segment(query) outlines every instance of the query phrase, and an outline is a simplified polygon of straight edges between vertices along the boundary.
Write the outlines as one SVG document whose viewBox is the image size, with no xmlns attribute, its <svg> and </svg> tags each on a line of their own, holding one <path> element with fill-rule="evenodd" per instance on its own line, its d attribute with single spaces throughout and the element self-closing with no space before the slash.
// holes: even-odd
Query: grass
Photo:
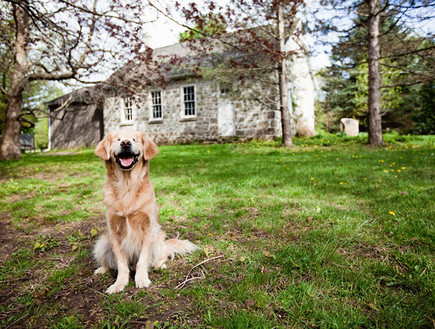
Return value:
<svg viewBox="0 0 435 329">
<path fill-rule="evenodd" d="M 253 142 L 237 144 L 161 146 L 159 155 L 151 161 L 151 178 L 155 187 L 162 225 L 169 236 L 180 235 L 200 245 L 202 250 L 183 258 L 176 258 L 166 270 L 152 271 L 150 277 L 153 283 L 149 289 L 137 290 L 132 281 L 121 295 L 108 296 L 103 292 L 114 281 L 115 272 L 94 278 L 91 251 L 97 237 L 105 228 L 101 190 L 104 179 L 104 165 L 87 148 L 68 155 L 26 155 L 18 162 L 0 162 L 0 326 L 15 328 L 130 328 L 134 327 L 179 328 L 433 328 L 435 319 L 434 225 L 435 211 L 434 167 L 435 161 L 434 137 L 386 135 L 387 147 L 372 150 L 365 146 L 366 135 L 353 138 L 329 134 L 307 139 L 295 139 L 295 147 L 291 149 L 278 148 L 279 142 Z M 176 289 L 193 267 L 191 276 L 199 277 Z"/>
</svg>

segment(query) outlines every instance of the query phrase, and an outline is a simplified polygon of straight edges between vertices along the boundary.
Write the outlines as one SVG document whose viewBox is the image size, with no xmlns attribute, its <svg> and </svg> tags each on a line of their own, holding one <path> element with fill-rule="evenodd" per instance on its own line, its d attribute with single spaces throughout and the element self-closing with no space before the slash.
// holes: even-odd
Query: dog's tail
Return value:
<svg viewBox="0 0 435 329">
<path fill-rule="evenodd" d="M 99 267 L 106 268 L 117 269 L 116 259 L 112 249 L 109 241 L 109 237 L 107 233 L 103 234 L 97 241 L 93 251 L 93 256 L 97 263 Z"/>
<path fill-rule="evenodd" d="M 190 253 L 200 248 L 188 240 L 180 240 L 177 238 L 173 238 L 164 241 L 164 246 L 169 257 L 174 258 L 175 254 L 184 255 Z"/>
<path fill-rule="evenodd" d="M 160 237 L 163 241 L 163 245 L 160 255 L 154 265 L 155 268 L 165 267 L 164 264 L 168 258 L 174 259 L 175 254 L 183 255 L 191 253 L 200 248 L 191 242 L 187 240 L 181 240 L 177 238 L 172 238 L 164 241 L 164 235 L 163 231 Z"/>
</svg>

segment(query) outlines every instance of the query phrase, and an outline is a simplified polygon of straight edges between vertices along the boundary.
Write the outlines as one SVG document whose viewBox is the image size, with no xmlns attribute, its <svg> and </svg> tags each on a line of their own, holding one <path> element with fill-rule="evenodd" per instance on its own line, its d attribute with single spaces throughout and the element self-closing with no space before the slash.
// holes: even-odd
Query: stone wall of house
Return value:
<svg viewBox="0 0 435 329">
<path fill-rule="evenodd" d="M 104 121 L 105 133 L 122 128 L 130 128 L 146 132 L 157 144 L 168 144 L 198 141 L 216 141 L 223 140 L 231 136 L 224 137 L 219 135 L 218 121 L 219 105 L 221 100 L 220 89 L 216 82 L 198 79 L 188 81 L 184 80 L 173 81 L 168 84 L 165 90 L 161 90 L 162 100 L 162 119 L 152 120 L 152 114 L 151 110 L 152 104 L 150 92 L 157 89 L 151 89 L 141 95 L 135 95 L 133 103 L 133 119 L 130 123 L 123 120 L 124 108 L 122 95 L 116 95 L 106 98 L 104 109 Z M 279 112 L 263 109 L 260 105 L 244 100 L 231 100 L 234 111 L 234 137 L 244 139 L 260 138 L 269 139 L 279 136 L 280 120 Z M 195 86 L 196 117 L 184 117 L 183 86 Z"/>
<path fill-rule="evenodd" d="M 276 111 L 251 99 L 246 99 L 242 100 L 234 100 L 235 111 L 236 131 L 236 135 L 242 139 L 256 139 L 271 140 L 277 137 L 281 136 L 281 115 L 279 111 Z"/>
</svg>

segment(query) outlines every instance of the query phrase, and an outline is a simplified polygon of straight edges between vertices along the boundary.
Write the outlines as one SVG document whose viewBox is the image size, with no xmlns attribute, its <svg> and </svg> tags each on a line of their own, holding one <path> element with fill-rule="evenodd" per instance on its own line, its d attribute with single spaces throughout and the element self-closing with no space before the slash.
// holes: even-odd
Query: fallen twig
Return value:
<svg viewBox="0 0 435 329">
<path fill-rule="evenodd" d="M 213 260 L 225 257 L 222 255 L 214 257 L 205 260 L 192 267 L 186 276 L 185 280 L 175 287 L 175 289 L 182 289 L 188 282 L 199 279 L 204 279 L 205 277 L 205 275 L 204 271 L 201 271 L 202 276 L 193 277 L 189 278 L 189 277 L 194 269 L 197 268 L 205 263 L 206 263 Z"/>
</svg>

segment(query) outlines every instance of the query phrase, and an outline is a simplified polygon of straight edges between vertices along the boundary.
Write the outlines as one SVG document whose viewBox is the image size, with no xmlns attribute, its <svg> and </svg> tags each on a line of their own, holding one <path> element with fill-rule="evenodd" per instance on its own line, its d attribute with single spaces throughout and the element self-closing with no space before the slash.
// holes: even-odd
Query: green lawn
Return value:
<svg viewBox="0 0 435 329">
<path fill-rule="evenodd" d="M 108 296 L 103 292 L 114 281 L 115 273 L 93 277 L 92 245 L 105 227 L 101 188 L 104 180 L 104 164 L 89 150 L 79 150 L 74 154 L 26 155 L 18 162 L 0 162 L 0 327 L 105 328 L 189 328 L 433 328 L 435 319 L 434 225 L 435 213 L 435 137 L 417 137 L 385 136 L 389 146 L 381 149 L 368 149 L 363 143 L 366 137 L 346 138 L 335 135 L 324 135 L 309 139 L 296 139 L 294 149 L 281 149 L 278 142 L 254 142 L 237 144 L 161 146 L 159 155 L 151 161 L 151 178 L 155 187 L 162 225 L 170 237 L 179 234 L 201 246 L 202 250 L 183 258 L 177 257 L 166 269 L 150 272 L 151 288 L 142 290 L 135 289 L 133 279 L 122 294 Z"/>
</svg>

